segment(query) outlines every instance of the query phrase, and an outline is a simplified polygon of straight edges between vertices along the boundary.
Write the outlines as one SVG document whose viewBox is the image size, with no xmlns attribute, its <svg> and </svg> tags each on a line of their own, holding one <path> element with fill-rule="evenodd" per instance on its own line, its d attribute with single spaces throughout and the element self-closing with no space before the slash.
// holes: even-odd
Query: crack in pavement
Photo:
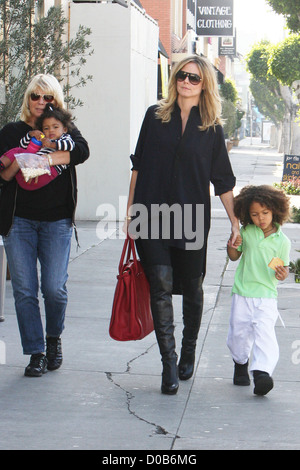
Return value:
<svg viewBox="0 0 300 470">
<path fill-rule="evenodd" d="M 173 439 L 180 438 L 177 434 L 171 433 L 161 426 L 153 422 L 149 421 L 144 418 L 140 416 L 134 411 L 132 410 L 131 403 L 135 396 L 131 392 L 127 390 L 118 383 L 116 381 L 113 376 L 114 374 L 110 372 L 105 372 L 107 379 L 113 383 L 117 387 L 123 391 L 126 395 L 126 401 L 128 412 L 133 416 L 139 420 L 155 428 L 155 434 L 160 435 L 168 436 Z M 148 352 L 154 345 L 153 343 L 148 349 L 138 356 L 132 359 L 127 363 L 127 367 L 125 373 L 130 373 L 131 363 L 135 361 L 144 355 L 149 353 Z"/>
</svg>

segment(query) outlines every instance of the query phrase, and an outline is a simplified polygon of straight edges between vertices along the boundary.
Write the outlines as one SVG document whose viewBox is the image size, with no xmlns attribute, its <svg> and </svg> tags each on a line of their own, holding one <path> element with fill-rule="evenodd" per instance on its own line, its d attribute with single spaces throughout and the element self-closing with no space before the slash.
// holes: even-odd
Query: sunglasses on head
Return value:
<svg viewBox="0 0 300 470">
<path fill-rule="evenodd" d="M 176 79 L 180 82 L 182 82 L 188 77 L 189 80 L 192 85 L 197 85 L 201 82 L 202 78 L 199 75 L 187 72 L 181 70 L 176 73 Z"/>
<path fill-rule="evenodd" d="M 55 96 L 47 94 L 43 95 L 38 94 L 34 93 L 31 93 L 30 97 L 32 101 L 38 101 L 40 98 L 41 97 L 43 98 L 45 102 L 49 103 L 53 101 Z"/>
</svg>

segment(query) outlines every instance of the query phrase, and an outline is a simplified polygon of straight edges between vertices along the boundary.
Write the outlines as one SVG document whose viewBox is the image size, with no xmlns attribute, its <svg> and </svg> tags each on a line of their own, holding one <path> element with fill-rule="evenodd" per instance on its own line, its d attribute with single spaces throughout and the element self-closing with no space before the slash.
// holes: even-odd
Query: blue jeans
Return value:
<svg viewBox="0 0 300 470">
<path fill-rule="evenodd" d="M 3 238 L 10 273 L 21 340 L 24 354 L 34 354 L 44 352 L 45 348 L 44 336 L 38 297 L 39 286 L 37 260 L 40 264 L 40 271 L 41 291 L 44 299 L 47 337 L 59 337 L 64 329 L 64 322 L 67 303 L 67 293 L 66 284 L 68 276 L 68 266 L 71 243 L 72 229 L 71 219 L 64 219 L 52 222 L 34 221 L 15 216 L 11 230 L 7 237 Z"/>
</svg>

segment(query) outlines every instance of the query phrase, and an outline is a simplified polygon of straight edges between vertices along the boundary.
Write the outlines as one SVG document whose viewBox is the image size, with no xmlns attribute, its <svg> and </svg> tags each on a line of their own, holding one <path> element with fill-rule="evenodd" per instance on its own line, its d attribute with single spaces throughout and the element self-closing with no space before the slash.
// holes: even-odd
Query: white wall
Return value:
<svg viewBox="0 0 300 470">
<path fill-rule="evenodd" d="M 84 88 L 73 89 L 72 94 L 78 96 L 84 102 L 84 106 L 75 109 L 76 124 L 89 143 L 91 155 L 88 161 L 77 167 L 79 196 L 76 216 L 77 220 L 95 220 L 97 208 L 100 204 L 109 203 L 118 209 L 119 196 L 127 196 L 131 171 L 130 155 L 134 150 L 141 123 L 148 106 L 156 102 L 157 90 L 158 25 L 140 9 L 132 4 L 127 9 L 117 4 L 83 3 L 71 3 L 70 27 L 72 37 L 80 24 L 91 28 L 92 34 L 89 38 L 95 53 L 88 59 L 82 73 L 93 75 L 93 81 L 88 83 Z"/>
</svg>

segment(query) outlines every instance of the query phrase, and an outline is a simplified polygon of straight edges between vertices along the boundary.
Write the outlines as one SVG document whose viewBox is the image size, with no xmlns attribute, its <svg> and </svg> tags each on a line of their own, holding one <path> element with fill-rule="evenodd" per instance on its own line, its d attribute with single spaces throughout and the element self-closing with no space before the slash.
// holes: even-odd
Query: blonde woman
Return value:
<svg viewBox="0 0 300 470">
<path fill-rule="evenodd" d="M 232 224 L 231 242 L 234 242 L 239 233 L 239 224 L 233 213 L 233 189 L 235 180 L 226 149 L 221 122 L 221 105 L 215 71 L 207 59 L 197 56 L 190 56 L 174 66 L 170 79 L 168 98 L 147 110 L 134 154 L 131 158 L 133 164 L 126 219 L 129 232 L 136 240 L 136 245 L 150 284 L 151 294 L 151 305 L 156 335 L 163 365 L 161 391 L 166 394 L 176 394 L 178 389 L 178 371 L 180 380 L 186 380 L 193 376 L 196 344 L 202 315 L 203 301 L 202 283 L 205 275 L 207 241 L 210 225 L 210 182 L 214 185 L 216 195 L 220 196 Z M 183 333 L 181 355 L 178 367 L 175 341 L 172 293 L 183 294 Z"/>
<path fill-rule="evenodd" d="M 41 106 L 38 100 L 32 100 L 32 94 L 35 94 L 38 89 L 42 90 L 44 93 L 44 99 L 47 103 L 52 102 L 56 107 L 61 108 L 65 108 L 64 98 L 62 89 L 57 79 L 53 75 L 45 74 L 39 74 L 34 76 L 27 88 L 24 96 L 21 111 L 20 119 L 28 124 L 35 125 L 35 119 L 41 115 Z"/>
<path fill-rule="evenodd" d="M 49 370 L 58 369 L 62 363 L 61 334 L 64 328 L 64 320 L 67 303 L 67 294 L 66 283 L 73 222 L 74 220 L 77 195 L 75 166 L 85 161 L 89 156 L 88 144 L 76 127 L 70 133 L 75 145 L 73 151 L 56 151 L 51 154 L 51 165 L 67 164 L 68 168 L 49 184 L 34 191 L 27 191 L 18 186 L 15 176 L 19 169 L 16 161 L 0 173 L 1 196 L 0 201 L 0 233 L 3 237 L 10 272 L 21 339 L 24 354 L 32 356 L 24 374 L 30 377 L 39 377 Z M 0 156 L 12 148 L 19 146 L 20 139 L 35 128 L 37 119 L 41 116 L 47 103 L 51 103 L 56 107 L 64 107 L 63 93 L 60 85 L 55 76 L 40 74 L 31 79 L 24 96 L 20 121 L 9 123 L 0 130 Z M 44 299 L 46 322 L 46 351 L 38 297 L 38 289 L 37 260 L 41 268 L 41 289 Z"/>
</svg>

